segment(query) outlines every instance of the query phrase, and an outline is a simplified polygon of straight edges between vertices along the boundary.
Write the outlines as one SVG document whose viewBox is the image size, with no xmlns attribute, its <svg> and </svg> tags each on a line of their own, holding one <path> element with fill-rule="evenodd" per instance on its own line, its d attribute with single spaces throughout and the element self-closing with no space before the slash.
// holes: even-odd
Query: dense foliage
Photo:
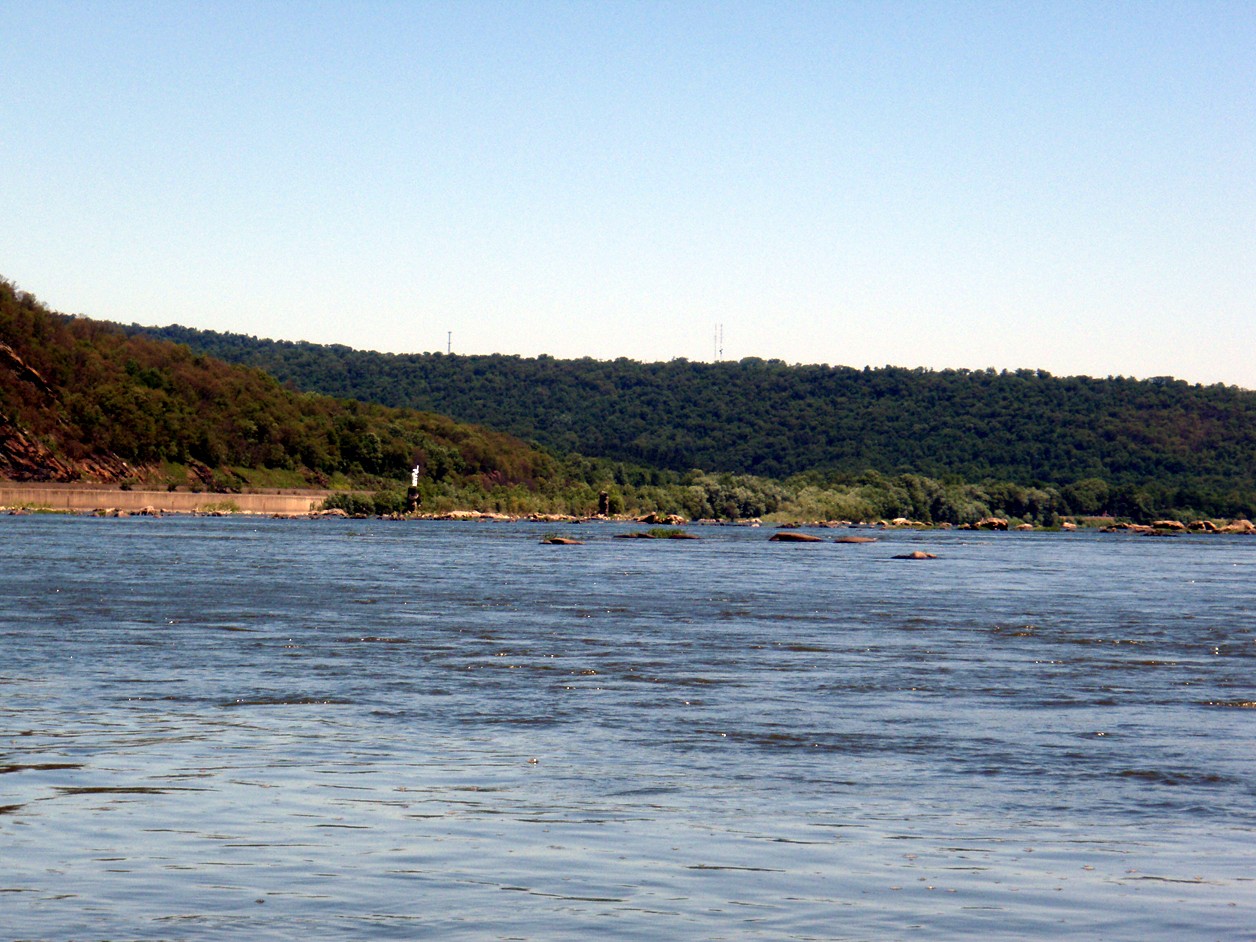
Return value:
<svg viewBox="0 0 1256 942">
<path fill-rule="evenodd" d="M 0 281 L 0 474 L 18 442 L 44 459 L 41 467 L 16 476 L 70 479 L 84 475 L 83 468 L 127 468 L 137 477 L 149 479 L 172 466 L 221 489 L 238 485 L 258 471 L 289 472 L 269 479 L 326 484 L 334 475 L 351 480 L 405 480 L 415 462 L 422 466 L 425 488 L 514 486 L 535 490 L 557 471 L 555 459 L 505 434 L 455 422 L 442 416 L 291 391 L 260 369 L 232 365 L 166 341 L 129 336 L 114 324 L 52 313 L 30 295 Z"/>
<path fill-rule="evenodd" d="M 1030 369 L 1013 372 L 800 366 L 755 359 L 721 363 L 608 361 L 430 354 L 395 355 L 170 327 L 161 329 L 131 327 L 227 360 L 258 366 L 296 387 L 393 405 L 429 409 L 500 428 L 560 452 L 578 452 L 682 473 L 691 468 L 776 478 L 809 473 L 816 485 L 854 487 L 869 468 L 885 479 L 924 474 L 954 490 L 956 482 L 1004 481 L 1022 490 L 1071 495 L 1060 506 L 1139 517 L 1168 508 L 1189 508 L 1214 514 L 1247 514 L 1256 500 L 1256 393 L 1222 385 L 1201 386 L 1170 379 L 1058 377 Z"/>
<path fill-rule="evenodd" d="M 200 349 L 93 320 L 52 313 L 29 295 L 0 280 L 0 477 L 130 481 L 227 490 L 257 486 L 320 484 L 347 488 L 335 503 L 355 512 L 402 512 L 411 465 L 422 467 L 418 490 L 424 509 L 589 514 L 602 503 L 613 513 L 680 515 L 689 519 L 872 520 L 904 517 L 929 523 L 971 523 L 991 514 L 1050 527 L 1066 516 L 1114 515 L 1143 523 L 1155 517 L 1256 516 L 1253 394 L 1226 387 L 1194 387 L 1174 381 L 1055 379 L 1039 373 L 864 371 L 749 361 L 715 364 L 527 360 L 511 357 L 391 356 L 170 329 L 159 332 Z M 256 366 L 227 364 L 206 351 L 261 362 L 295 383 L 392 400 L 435 401 L 509 425 L 550 447 L 530 447 L 512 436 L 425 412 L 293 390 Z"/>
</svg>

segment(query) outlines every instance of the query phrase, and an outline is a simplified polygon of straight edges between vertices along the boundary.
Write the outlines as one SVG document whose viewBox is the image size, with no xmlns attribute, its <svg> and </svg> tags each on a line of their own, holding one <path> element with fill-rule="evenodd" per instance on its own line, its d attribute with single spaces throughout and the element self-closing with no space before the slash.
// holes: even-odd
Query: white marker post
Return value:
<svg viewBox="0 0 1256 942">
<path fill-rule="evenodd" d="M 422 469 L 422 465 L 417 465 L 412 469 L 411 476 L 411 484 L 408 490 L 406 498 L 406 513 L 411 514 L 415 513 L 418 509 L 420 501 L 418 486 L 418 479 Z"/>
</svg>

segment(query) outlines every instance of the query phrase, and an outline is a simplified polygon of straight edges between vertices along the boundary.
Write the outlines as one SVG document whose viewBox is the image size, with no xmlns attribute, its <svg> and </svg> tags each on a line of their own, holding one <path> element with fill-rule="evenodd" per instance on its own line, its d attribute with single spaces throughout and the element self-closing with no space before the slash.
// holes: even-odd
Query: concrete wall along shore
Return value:
<svg viewBox="0 0 1256 942">
<path fill-rule="evenodd" d="M 263 514 L 304 514 L 318 509 L 327 495 L 324 491 L 296 494 L 272 494 L 250 493 L 236 494 L 180 492 L 35 486 L 0 484 L 0 508 L 36 508 L 88 512 L 100 509 L 114 509 L 132 512 L 149 508 L 164 512 L 201 512 L 226 511 Z"/>
</svg>

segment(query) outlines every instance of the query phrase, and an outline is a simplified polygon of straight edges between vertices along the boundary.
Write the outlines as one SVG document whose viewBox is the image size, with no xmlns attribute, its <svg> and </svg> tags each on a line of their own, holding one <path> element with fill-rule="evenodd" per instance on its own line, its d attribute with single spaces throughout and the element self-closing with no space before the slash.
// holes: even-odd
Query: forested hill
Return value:
<svg viewBox="0 0 1256 942">
<path fill-rule="evenodd" d="M 756 359 L 720 363 L 607 361 L 433 354 L 392 355 L 304 343 L 281 342 L 174 327 L 127 329 L 178 342 L 225 360 L 258 366 L 298 388 L 445 413 L 461 420 L 482 423 L 552 447 L 672 469 L 700 468 L 781 477 L 805 471 L 919 473 L 936 477 L 1063 484 L 1096 477 L 1113 484 L 1148 483 L 1211 494 L 1250 492 L 1256 485 L 1256 393 L 1222 385 L 1200 386 L 1172 379 L 1058 378 L 1032 369 L 1013 372 L 800 366 Z"/>
<path fill-rule="evenodd" d="M 558 471 L 553 458 L 506 434 L 455 422 L 442 416 L 293 392 L 263 371 L 227 363 L 165 341 L 129 336 L 115 324 L 57 314 L 8 282 L 0 280 L 0 477 L 19 480 L 147 482 L 221 490 L 256 484 L 291 486 L 379 480 L 405 482 L 415 461 L 424 467 L 423 485 L 433 491 L 458 485 L 535 487 Z"/>
</svg>

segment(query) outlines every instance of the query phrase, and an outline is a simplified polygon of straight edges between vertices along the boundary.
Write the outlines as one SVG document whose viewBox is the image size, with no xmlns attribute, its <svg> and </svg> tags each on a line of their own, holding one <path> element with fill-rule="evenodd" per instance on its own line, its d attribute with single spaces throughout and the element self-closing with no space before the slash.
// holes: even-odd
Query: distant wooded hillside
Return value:
<svg viewBox="0 0 1256 942">
<path fill-rule="evenodd" d="M 232 364 L 163 340 L 128 335 L 116 325 L 51 312 L 30 295 L 0 280 L 0 476 L 20 480 L 166 481 L 211 489 L 232 489 L 248 484 L 326 484 L 335 476 L 347 482 L 405 482 L 415 461 L 423 465 L 425 486 L 536 487 L 558 471 L 555 459 L 506 434 L 459 423 L 442 416 L 291 391 L 260 369 Z"/>
<path fill-rule="evenodd" d="M 1097 478 L 1113 485 L 1149 485 L 1180 492 L 1172 503 L 1194 506 L 1256 492 L 1256 393 L 1232 387 L 1193 385 L 1173 379 L 1055 377 L 1033 369 L 1013 372 L 800 366 L 756 359 L 720 363 L 607 361 L 433 354 L 390 355 L 332 346 L 277 341 L 175 327 L 128 329 L 175 342 L 226 360 L 260 367 L 297 388 L 428 410 L 502 429 L 553 448 L 676 470 L 694 468 L 780 477 L 816 470 L 848 476 L 872 469 L 885 474 L 912 472 L 939 478 L 1064 485 Z"/>
</svg>

